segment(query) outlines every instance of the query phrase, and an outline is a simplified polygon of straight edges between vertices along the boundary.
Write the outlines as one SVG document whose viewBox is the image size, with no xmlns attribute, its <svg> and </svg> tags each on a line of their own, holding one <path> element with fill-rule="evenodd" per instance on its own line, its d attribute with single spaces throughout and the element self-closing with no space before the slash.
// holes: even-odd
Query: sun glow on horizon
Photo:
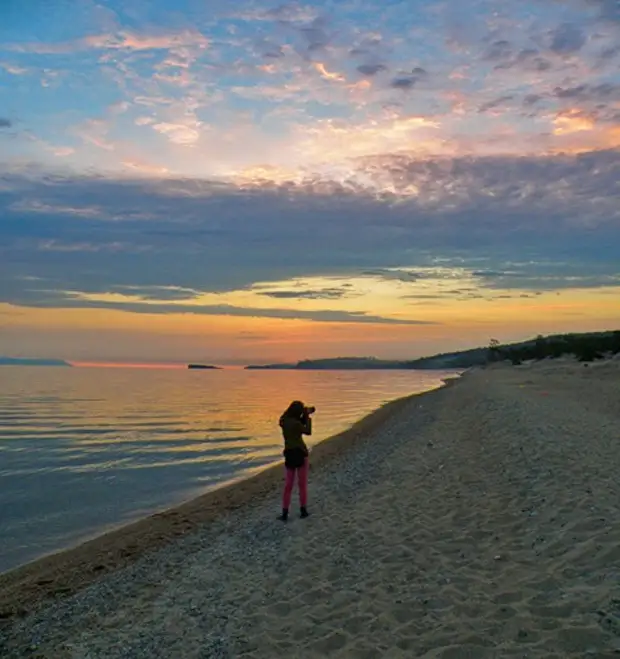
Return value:
<svg viewBox="0 0 620 659">
<path fill-rule="evenodd" d="M 87 2 L 74 14 L 71 3 L 47 3 L 45 12 L 30 12 L 24 3 L 4 16 L 0 61 L 0 85 L 11 99 L 0 111 L 0 353 L 68 357 L 79 367 L 183 368 L 187 363 L 232 364 L 352 355 L 405 358 L 548 332 L 605 329 L 620 325 L 620 273 L 616 245 L 620 244 L 620 39 L 617 21 L 602 1 L 541 3 L 536 0 L 493 0 L 464 9 L 438 0 L 284 3 L 256 0 L 204 4 L 152 0 L 146 13 L 136 0 L 106 0 L 102 4 Z"/>
</svg>

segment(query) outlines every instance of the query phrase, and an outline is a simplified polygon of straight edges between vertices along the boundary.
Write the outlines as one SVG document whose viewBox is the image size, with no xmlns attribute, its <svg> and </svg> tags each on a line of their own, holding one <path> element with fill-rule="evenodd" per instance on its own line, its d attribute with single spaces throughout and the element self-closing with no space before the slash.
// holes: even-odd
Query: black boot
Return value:
<svg viewBox="0 0 620 659">
<path fill-rule="evenodd" d="M 280 521 L 285 522 L 288 520 L 288 509 L 283 509 L 282 512 L 282 514 L 276 518 Z"/>
<path fill-rule="evenodd" d="M 303 518 L 307 518 L 309 516 L 309 512 L 308 512 L 306 507 L 302 506 L 300 510 L 300 518 L 305 519 Z"/>
</svg>

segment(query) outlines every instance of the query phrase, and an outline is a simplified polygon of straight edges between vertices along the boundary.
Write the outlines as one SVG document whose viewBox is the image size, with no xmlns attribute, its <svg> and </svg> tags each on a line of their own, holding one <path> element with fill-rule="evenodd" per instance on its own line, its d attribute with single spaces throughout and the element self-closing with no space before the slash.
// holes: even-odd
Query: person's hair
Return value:
<svg viewBox="0 0 620 659">
<path fill-rule="evenodd" d="M 297 400 L 290 403 L 290 404 L 283 414 L 281 418 L 290 417 L 298 419 L 301 419 L 304 414 L 305 410 L 305 405 L 300 401 Z"/>
</svg>

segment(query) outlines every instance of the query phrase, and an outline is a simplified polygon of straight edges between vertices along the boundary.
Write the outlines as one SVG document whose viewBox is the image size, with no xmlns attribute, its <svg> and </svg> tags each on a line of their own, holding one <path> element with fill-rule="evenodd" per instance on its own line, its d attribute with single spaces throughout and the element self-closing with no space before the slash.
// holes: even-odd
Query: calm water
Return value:
<svg viewBox="0 0 620 659">
<path fill-rule="evenodd" d="M 211 371 L 74 368 L 0 367 L 0 572 L 187 498 L 231 480 L 243 477 L 280 459 L 282 446 L 276 421 L 292 397 L 317 406 L 312 444 L 350 426 L 355 421 L 388 400 L 438 387 L 449 372 L 280 372 L 235 370 Z"/>
</svg>

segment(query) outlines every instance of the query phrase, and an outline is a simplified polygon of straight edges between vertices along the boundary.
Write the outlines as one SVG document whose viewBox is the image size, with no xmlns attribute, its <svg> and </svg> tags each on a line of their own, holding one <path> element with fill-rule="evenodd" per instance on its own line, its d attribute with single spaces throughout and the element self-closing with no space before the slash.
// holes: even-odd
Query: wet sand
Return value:
<svg viewBox="0 0 620 659">
<path fill-rule="evenodd" d="M 346 433 L 317 447 L 312 455 L 310 519 L 277 523 L 281 469 L 270 469 L 251 479 L 0 577 L 0 656 L 5 657 L 477 657 L 613 657 L 620 651 L 620 361 L 588 366 L 567 362 L 475 370 L 445 389 L 391 403 Z"/>
</svg>

